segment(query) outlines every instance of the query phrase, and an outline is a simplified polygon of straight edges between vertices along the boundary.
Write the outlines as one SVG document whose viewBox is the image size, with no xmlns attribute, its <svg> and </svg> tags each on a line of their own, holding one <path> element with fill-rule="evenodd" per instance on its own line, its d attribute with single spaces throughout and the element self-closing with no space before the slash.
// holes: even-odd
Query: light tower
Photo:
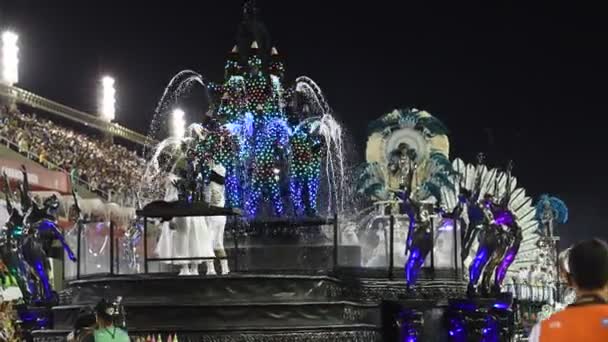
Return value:
<svg viewBox="0 0 608 342">
<path fill-rule="evenodd" d="M 115 118 L 115 107 L 116 101 L 115 97 L 116 95 L 115 82 L 114 78 L 108 76 L 104 76 L 101 80 L 102 91 L 101 92 L 101 96 L 99 100 L 99 110 L 101 118 L 106 124 L 106 130 L 104 135 L 108 142 L 113 143 L 113 124 L 112 122 Z"/>
<path fill-rule="evenodd" d="M 19 49 L 17 44 L 18 40 L 18 35 L 10 31 L 6 31 L 2 33 L 2 52 L 0 61 L 2 66 L 1 71 L 2 73 L 0 79 L 2 83 L 11 86 L 18 82 Z"/>
<path fill-rule="evenodd" d="M 182 109 L 177 108 L 172 111 L 171 117 L 171 136 L 175 138 L 180 138 L 180 139 L 184 137 L 186 128 L 185 113 Z"/>
<path fill-rule="evenodd" d="M 0 85 L 12 86 L 18 82 L 18 70 L 19 60 L 18 35 L 10 31 L 6 31 L 2 33 L 0 41 L 1 45 L 0 62 Z M 7 105 L 12 109 L 16 108 L 15 97 L 8 96 L 7 98 L 0 98 L 0 103 L 3 103 Z M 13 91 L 9 87 L 9 93 Z"/>
<path fill-rule="evenodd" d="M 116 91 L 114 85 L 115 81 L 112 77 L 108 76 L 104 76 L 101 81 L 102 85 L 102 94 L 100 104 L 100 113 L 103 120 L 109 123 L 115 119 L 115 104 L 116 102 L 115 97 Z"/>
</svg>

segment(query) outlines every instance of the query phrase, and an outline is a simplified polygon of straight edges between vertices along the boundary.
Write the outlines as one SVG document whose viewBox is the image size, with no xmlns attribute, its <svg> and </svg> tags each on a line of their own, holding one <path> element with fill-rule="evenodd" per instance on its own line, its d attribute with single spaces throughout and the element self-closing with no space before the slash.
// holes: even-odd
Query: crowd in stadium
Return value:
<svg viewBox="0 0 608 342">
<path fill-rule="evenodd" d="M 0 136 L 12 142 L 21 153 L 51 169 L 60 169 L 70 172 L 76 168 L 80 179 L 87 183 L 91 190 L 106 196 L 112 194 L 121 196 L 136 188 L 143 176 L 145 161 L 134 152 L 124 147 L 102 139 L 83 134 L 57 124 L 51 121 L 39 118 L 34 114 L 26 114 L 16 109 L 9 109 L 3 106 L 0 110 Z"/>
</svg>

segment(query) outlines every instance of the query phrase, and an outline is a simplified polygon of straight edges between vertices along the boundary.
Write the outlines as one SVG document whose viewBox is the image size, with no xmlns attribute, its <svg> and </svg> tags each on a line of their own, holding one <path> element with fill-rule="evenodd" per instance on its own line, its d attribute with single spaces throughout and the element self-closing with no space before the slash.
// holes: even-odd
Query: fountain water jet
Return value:
<svg viewBox="0 0 608 342">
<path fill-rule="evenodd" d="M 150 185 L 150 179 L 158 176 L 163 168 L 165 172 L 176 166 L 161 168 L 159 159 L 172 155 L 172 161 L 181 160 L 195 169 L 197 181 L 207 183 L 210 164 L 222 164 L 226 169 L 226 188 L 227 206 L 244 208 L 250 217 L 265 216 L 318 216 L 318 196 L 321 186 L 327 194 L 327 203 L 321 206 L 323 215 L 344 212 L 345 173 L 342 134 L 342 128 L 332 115 L 331 110 L 320 88 L 313 80 L 306 76 L 298 77 L 293 87 L 284 88 L 284 66 L 275 47 L 264 52 L 254 40 L 249 51 L 240 51 L 236 46 L 230 53 L 225 66 L 226 74 L 222 83 L 209 82 L 200 74 L 191 70 L 182 70 L 171 79 L 158 104 L 148 137 L 151 142 L 156 137 L 162 125 L 166 124 L 167 110 L 194 84 L 202 85 L 211 101 L 211 109 L 204 121 L 190 129 L 185 142 L 171 138 L 163 141 L 155 148 L 143 181 Z M 266 56 L 270 56 L 270 63 L 265 63 Z"/>
</svg>

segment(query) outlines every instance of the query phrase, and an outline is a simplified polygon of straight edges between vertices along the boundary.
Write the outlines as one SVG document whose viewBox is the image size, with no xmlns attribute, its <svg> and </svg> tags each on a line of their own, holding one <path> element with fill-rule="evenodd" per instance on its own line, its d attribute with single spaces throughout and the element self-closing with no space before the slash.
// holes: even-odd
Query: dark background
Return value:
<svg viewBox="0 0 608 342">
<path fill-rule="evenodd" d="M 608 238 L 605 171 L 605 125 L 608 68 L 607 33 L 602 10 L 552 2 L 536 7 L 496 1 L 492 6 L 457 4 L 406 4 L 402 1 L 363 1 L 357 4 L 351 1 L 267 1 L 258 1 L 262 17 L 286 63 L 288 80 L 306 74 L 319 83 L 336 113 L 357 144 L 362 158 L 367 122 L 396 107 L 414 107 L 427 110 L 442 120 L 451 130 L 452 154 L 473 162 L 477 152 L 486 152 L 490 165 L 501 166 L 513 158 L 519 183 L 535 196 L 545 192 L 561 197 L 570 207 L 571 221 L 558 229 L 567 244 L 590 235 Z M 212 80 L 221 81 L 226 54 L 234 44 L 236 28 L 241 16 L 241 1 L 100 1 L 55 1 L 1 0 L 0 5 L 0 27 L 10 27 L 20 34 L 21 58 L 19 86 L 46 97 L 85 111 L 95 112 L 99 77 L 106 73 L 116 77 L 118 97 L 117 122 L 145 134 L 157 102 L 170 78 L 181 69 L 192 68 Z M 203 106 L 194 107 L 191 102 L 188 111 L 190 121 L 203 112 Z M 194 89 L 195 98 L 201 98 L 203 91 Z"/>
</svg>

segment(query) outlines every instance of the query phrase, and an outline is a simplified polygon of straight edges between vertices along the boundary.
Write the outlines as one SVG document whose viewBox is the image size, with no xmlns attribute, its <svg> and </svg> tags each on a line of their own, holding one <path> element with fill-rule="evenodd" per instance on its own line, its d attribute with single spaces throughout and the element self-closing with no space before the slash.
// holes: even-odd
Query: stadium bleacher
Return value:
<svg viewBox="0 0 608 342">
<path fill-rule="evenodd" d="M 50 120 L 40 118 L 34 114 L 26 114 L 18 110 L 2 106 L 0 110 L 0 141 L 4 146 L 13 150 L 30 160 L 51 170 L 58 170 L 68 173 L 76 169 L 79 179 L 79 183 L 89 190 L 96 193 L 104 199 L 109 199 L 112 195 L 114 201 L 124 201 L 130 197 L 129 192 L 137 187 L 143 175 L 145 161 L 134 152 L 121 145 L 111 143 L 102 139 L 81 133 Z"/>
</svg>

